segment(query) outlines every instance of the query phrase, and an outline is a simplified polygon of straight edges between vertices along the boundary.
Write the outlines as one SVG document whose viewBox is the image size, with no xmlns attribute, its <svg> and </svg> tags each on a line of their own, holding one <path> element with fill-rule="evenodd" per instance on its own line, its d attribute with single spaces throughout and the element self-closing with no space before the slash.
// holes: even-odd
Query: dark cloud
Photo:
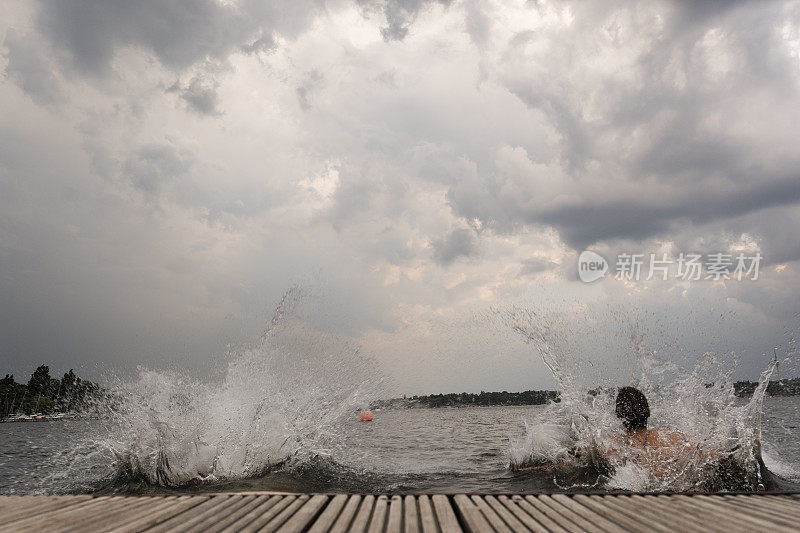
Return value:
<svg viewBox="0 0 800 533">
<path fill-rule="evenodd" d="M 674 3 L 664 12 L 645 12 L 636 20 L 624 7 L 608 4 L 572 4 L 574 20 L 553 39 L 539 32 L 523 31 L 512 37 L 497 67 L 507 88 L 530 108 L 541 112 L 552 126 L 559 152 L 549 161 L 527 161 L 528 166 L 511 173 L 498 162 L 480 164 L 479 176 L 455 176 L 447 196 L 455 210 L 466 219 L 478 218 L 488 227 L 512 233 L 530 224 L 555 227 L 566 244 L 576 249 L 612 239 L 642 240 L 655 236 L 668 238 L 676 232 L 717 221 L 732 226 L 736 219 L 754 212 L 800 203 L 800 176 L 795 175 L 800 155 L 788 141 L 792 126 L 781 120 L 784 113 L 800 119 L 800 106 L 794 95 L 800 88 L 796 56 L 791 55 L 781 30 L 793 16 L 775 3 L 708 3 Z M 647 33 L 644 24 L 657 23 L 656 14 L 664 28 L 659 33 Z M 749 113 L 749 105 L 770 110 L 765 114 Z M 623 67 L 606 68 L 617 61 L 624 61 Z M 546 170 L 535 170 L 544 163 Z"/>
<path fill-rule="evenodd" d="M 484 47 L 490 38 L 490 33 L 491 21 L 481 9 L 481 2 L 478 0 L 469 0 L 466 4 L 466 30 L 473 42 L 480 47 Z"/>
<path fill-rule="evenodd" d="M 614 185 L 613 181 L 604 186 L 587 186 L 589 190 L 575 194 L 562 202 L 536 202 L 535 197 L 538 183 L 531 178 L 523 190 L 529 191 L 533 198 L 520 195 L 506 196 L 492 186 L 481 186 L 477 189 L 469 182 L 450 188 L 448 196 L 457 213 L 467 219 L 479 218 L 488 227 L 505 233 L 514 232 L 521 225 L 541 225 L 555 228 L 565 243 L 576 250 L 581 250 L 599 242 L 617 239 L 643 240 L 656 236 L 668 238 L 676 232 L 715 222 L 724 222 L 733 227 L 736 220 L 749 214 L 785 206 L 794 206 L 800 202 L 800 175 L 768 176 L 754 174 L 751 179 L 719 182 L 714 186 L 702 186 L 695 188 L 692 184 L 668 188 L 652 187 L 646 183 L 633 188 Z M 766 232 L 778 228 L 764 228 Z"/>
<path fill-rule="evenodd" d="M 680 9 L 680 16 L 678 20 L 683 24 L 690 25 L 700 23 L 707 23 L 709 18 L 722 16 L 726 11 L 732 10 L 747 4 L 778 4 L 773 0 L 770 2 L 764 2 L 753 0 L 675 0 L 675 5 Z"/>
<path fill-rule="evenodd" d="M 452 0 L 356 0 L 359 5 L 370 11 L 380 11 L 385 17 L 387 25 L 380 30 L 385 41 L 402 41 L 408 34 L 409 28 L 416 18 L 420 11 L 430 4 L 437 4 L 448 6 L 452 3 Z"/>
<path fill-rule="evenodd" d="M 195 76 L 191 81 L 188 86 L 180 91 L 180 98 L 185 101 L 189 109 L 201 115 L 210 116 L 217 116 L 221 114 L 218 108 L 219 102 L 219 98 L 217 92 L 217 83 L 203 78 L 199 76 Z"/>
<path fill-rule="evenodd" d="M 434 258 L 437 263 L 444 266 L 448 266 L 461 257 L 471 257 L 477 254 L 477 241 L 473 230 L 469 229 L 458 229 L 443 237 L 432 242 L 432 246 L 434 251 Z"/>
<path fill-rule="evenodd" d="M 63 2 L 56 0 L 43 0 L 41 4 L 39 23 L 42 30 L 56 45 L 69 52 L 75 66 L 83 71 L 98 72 L 106 69 L 118 48 L 124 46 L 137 46 L 150 50 L 169 68 L 182 69 L 208 57 L 222 58 L 243 38 L 242 31 L 249 33 L 254 30 L 233 7 L 226 7 L 214 0 L 168 1 L 146 0 L 142 2 L 108 2 L 101 0 L 88 0 L 77 2 Z"/>
<path fill-rule="evenodd" d="M 277 47 L 277 43 L 275 39 L 272 35 L 265 35 L 260 37 L 251 43 L 242 45 L 241 50 L 247 54 L 252 54 L 262 52 L 269 52 L 274 51 Z"/>
<path fill-rule="evenodd" d="M 267 3 L 247 0 L 230 5 L 214 0 L 145 0 L 136 2 L 93 0 L 66 2 L 55 0 L 40 0 L 39 25 L 43 33 L 56 46 L 68 52 L 74 66 L 81 71 L 99 74 L 106 70 L 118 48 L 129 46 L 138 47 L 150 51 L 168 68 L 181 70 L 206 59 L 223 60 L 234 50 L 254 51 L 274 47 L 273 31 L 293 36 L 304 27 L 317 11 L 319 3 L 313 0 L 288 0 Z"/>
<path fill-rule="evenodd" d="M 564 241 L 575 249 L 580 250 L 600 241 L 619 238 L 641 240 L 655 235 L 668 236 L 676 230 L 674 224 L 683 221 L 698 225 L 714 221 L 734 219 L 759 210 L 800 203 L 800 176 L 763 183 L 753 183 L 740 187 L 730 186 L 723 191 L 707 190 L 687 191 L 671 199 L 664 199 L 645 194 L 641 200 L 610 200 L 595 204 L 590 201 L 583 204 L 530 214 L 529 223 L 544 223 L 558 228 Z"/>
</svg>

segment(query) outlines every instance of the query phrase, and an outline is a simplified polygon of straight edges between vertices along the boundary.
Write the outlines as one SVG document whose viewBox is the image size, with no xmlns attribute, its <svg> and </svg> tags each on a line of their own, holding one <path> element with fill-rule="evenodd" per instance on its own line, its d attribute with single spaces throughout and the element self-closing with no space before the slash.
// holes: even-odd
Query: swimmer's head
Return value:
<svg viewBox="0 0 800 533">
<path fill-rule="evenodd" d="M 619 390 L 616 399 L 615 415 L 620 418 L 628 431 L 635 431 L 641 429 L 646 429 L 650 411 L 648 402 L 644 394 L 634 387 L 624 387 Z"/>
</svg>

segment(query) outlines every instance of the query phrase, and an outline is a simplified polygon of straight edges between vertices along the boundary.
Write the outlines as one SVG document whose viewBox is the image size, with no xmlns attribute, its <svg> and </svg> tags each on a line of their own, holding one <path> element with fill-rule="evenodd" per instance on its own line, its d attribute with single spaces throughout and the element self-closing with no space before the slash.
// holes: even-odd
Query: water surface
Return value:
<svg viewBox="0 0 800 533">
<path fill-rule="evenodd" d="M 274 469 L 256 477 L 226 481 L 193 482 L 177 487 L 166 487 L 140 482 L 107 479 L 90 470 L 106 471 L 110 465 L 81 462 L 85 470 L 64 464 L 65 456 L 74 460 L 73 450 L 95 434 L 100 438 L 103 431 L 103 421 L 70 421 L 0 424 L 0 494 L 78 491 L 111 492 L 178 492 L 255 490 L 358 492 L 474 492 L 553 491 L 567 489 L 556 474 L 535 472 L 514 473 L 508 469 L 510 442 L 525 432 L 525 421 L 543 412 L 542 406 L 379 410 L 372 423 L 358 423 L 356 413 L 339 427 L 341 438 L 332 454 Z M 763 433 L 763 454 L 766 467 L 778 477 L 779 488 L 797 489 L 800 481 L 800 397 L 767 397 L 764 404 Z M 604 490 L 604 487 L 577 487 L 585 491 Z"/>
</svg>

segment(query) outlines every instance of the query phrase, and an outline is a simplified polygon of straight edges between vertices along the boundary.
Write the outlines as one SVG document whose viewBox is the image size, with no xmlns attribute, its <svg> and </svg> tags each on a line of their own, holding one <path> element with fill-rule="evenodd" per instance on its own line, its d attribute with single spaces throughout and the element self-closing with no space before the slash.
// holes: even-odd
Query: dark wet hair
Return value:
<svg viewBox="0 0 800 533">
<path fill-rule="evenodd" d="M 628 431 L 632 431 L 640 429 L 646 429 L 650 411 L 648 402 L 644 394 L 639 390 L 630 386 L 619 389 L 616 399 L 616 407 L 615 412 L 616 416 L 620 418 Z"/>
</svg>

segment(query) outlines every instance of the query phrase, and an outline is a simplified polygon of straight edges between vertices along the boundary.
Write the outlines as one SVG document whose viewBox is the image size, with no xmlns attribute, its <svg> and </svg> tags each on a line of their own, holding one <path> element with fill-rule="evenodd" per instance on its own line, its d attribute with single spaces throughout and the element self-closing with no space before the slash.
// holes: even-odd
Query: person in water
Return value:
<svg viewBox="0 0 800 533">
<path fill-rule="evenodd" d="M 616 397 L 615 414 L 622 422 L 625 432 L 621 439 L 612 439 L 610 446 L 604 448 L 602 463 L 602 469 L 610 469 L 632 463 L 644 469 L 654 476 L 660 478 L 676 475 L 697 464 L 699 460 L 714 456 L 713 452 L 704 452 L 682 432 L 648 428 L 650 413 L 649 403 L 644 393 L 633 387 L 628 386 L 620 388 Z M 532 470 L 564 470 L 587 460 L 586 450 L 570 450 L 571 457 L 562 459 L 554 464 L 523 467 L 516 467 L 517 471 Z"/>
<path fill-rule="evenodd" d="M 683 469 L 690 463 L 696 463 L 701 456 L 714 455 L 708 452 L 703 452 L 683 433 L 661 429 L 648 429 L 650 410 L 646 396 L 639 389 L 628 386 L 619 389 L 616 399 L 615 415 L 622 421 L 625 431 L 624 440 L 608 451 L 608 457 L 618 464 L 625 464 L 631 460 L 640 466 L 645 468 L 658 478 Z"/>
</svg>

